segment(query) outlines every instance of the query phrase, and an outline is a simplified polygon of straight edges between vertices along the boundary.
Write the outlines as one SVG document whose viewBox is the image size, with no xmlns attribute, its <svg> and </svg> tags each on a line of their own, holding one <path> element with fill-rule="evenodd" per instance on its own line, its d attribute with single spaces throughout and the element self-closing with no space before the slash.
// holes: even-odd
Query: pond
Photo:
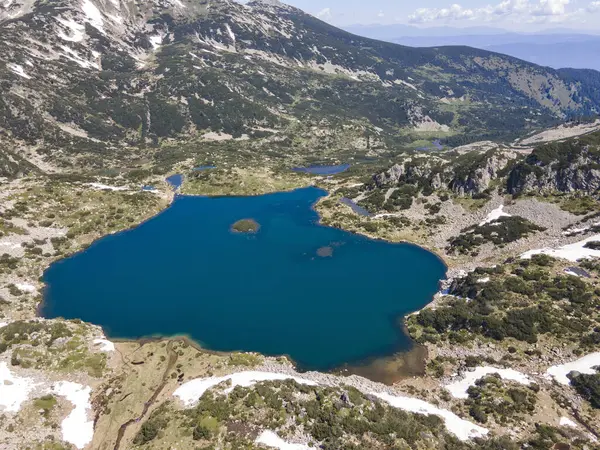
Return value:
<svg viewBox="0 0 600 450">
<path fill-rule="evenodd" d="M 446 269 L 439 257 L 416 246 L 377 241 L 318 224 L 318 216 L 312 206 L 326 191 L 311 187 L 288 192 L 252 197 L 227 197 L 215 198 L 178 196 L 167 210 L 136 228 L 100 239 L 84 251 L 52 265 L 44 274 L 46 288 L 41 312 L 44 317 L 77 318 L 101 325 L 108 337 L 132 339 L 155 336 L 187 335 L 208 349 L 223 351 L 254 351 L 269 355 L 289 355 L 302 369 L 329 370 L 346 363 L 357 363 L 371 357 L 410 349 L 412 344 L 399 325 L 401 317 L 424 306 L 431 300 Z M 231 226 L 242 219 L 254 220 L 258 226 L 253 233 L 234 232 Z"/>
<path fill-rule="evenodd" d="M 166 181 L 172 186 L 175 191 L 179 189 L 183 183 L 183 175 L 181 174 L 175 174 L 166 178 Z"/>
</svg>

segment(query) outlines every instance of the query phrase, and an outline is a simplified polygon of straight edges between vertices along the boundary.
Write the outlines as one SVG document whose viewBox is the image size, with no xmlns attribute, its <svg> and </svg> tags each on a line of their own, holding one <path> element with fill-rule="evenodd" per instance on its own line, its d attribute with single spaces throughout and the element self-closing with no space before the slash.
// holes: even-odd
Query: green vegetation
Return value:
<svg viewBox="0 0 600 450">
<path fill-rule="evenodd" d="M 34 400 L 34 407 L 39 410 L 43 410 L 43 416 L 48 419 L 54 407 L 56 406 L 57 402 L 56 398 L 52 395 L 46 395 L 42 397 Z"/>
<path fill-rule="evenodd" d="M 244 233 L 256 233 L 260 229 L 260 225 L 256 221 L 252 219 L 241 219 L 233 224 L 231 228 L 233 232 Z"/>
<path fill-rule="evenodd" d="M 79 337 L 85 332 L 80 323 L 70 322 L 57 322 L 15 321 L 0 329 L 0 354 L 10 351 L 11 365 L 26 368 L 47 369 L 67 372 L 82 371 L 87 372 L 90 376 L 101 377 L 106 366 L 106 353 L 90 353 L 85 342 Z"/>
<path fill-rule="evenodd" d="M 259 355 L 247 353 L 234 353 L 229 356 L 228 364 L 233 366 L 255 367 L 259 365 L 263 362 L 263 357 Z"/>
<path fill-rule="evenodd" d="M 199 404 L 192 410 L 184 411 L 185 418 L 182 425 L 192 429 L 193 439 L 204 442 L 216 442 L 222 425 L 228 428 L 240 420 L 248 427 L 258 427 L 270 429 L 283 429 L 278 433 L 283 436 L 295 430 L 303 430 L 315 440 L 323 443 L 322 448 L 331 450 L 340 448 L 355 449 L 364 448 L 406 446 L 410 448 L 426 447 L 445 442 L 459 447 L 460 443 L 453 436 L 448 435 L 441 419 L 434 416 L 413 415 L 390 407 L 384 403 L 371 401 L 355 389 L 344 390 L 340 389 L 304 386 L 291 381 L 258 383 L 254 388 L 237 387 L 227 397 L 207 392 L 200 400 Z M 241 444 L 240 437 L 220 434 L 226 440 L 234 439 Z"/>
<path fill-rule="evenodd" d="M 489 417 L 493 417 L 496 422 L 505 426 L 507 425 L 520 423 L 526 415 L 532 414 L 535 410 L 536 402 L 537 398 L 536 393 L 540 388 L 536 385 L 531 385 L 525 388 L 508 385 L 496 374 L 492 374 L 476 381 L 475 386 L 468 387 L 468 399 L 465 403 L 469 410 L 469 414 L 478 422 L 486 424 Z"/>
<path fill-rule="evenodd" d="M 493 222 L 482 225 L 475 225 L 462 230 L 460 235 L 449 240 L 449 245 L 446 250 L 450 253 L 455 253 L 476 255 L 478 247 L 488 242 L 490 242 L 497 246 L 501 246 L 527 236 L 532 233 L 546 229 L 533 223 L 521 217 L 515 216 L 510 217 L 501 217 Z"/>
<path fill-rule="evenodd" d="M 434 309 L 426 309 L 408 318 L 410 334 L 419 342 L 435 342 L 464 343 L 477 337 L 500 341 L 510 338 L 529 344 L 535 343 L 540 335 L 548 335 L 557 340 L 576 346 L 582 351 L 593 350 L 598 339 L 596 328 L 600 325 L 598 291 L 594 281 L 563 274 L 554 268 L 554 262 L 550 257 L 538 255 L 529 261 L 525 260 L 489 269 L 479 268 L 465 277 L 455 280 L 450 290 L 451 294 L 462 298 L 448 297 L 444 304 Z M 489 282 L 482 283 L 478 280 L 489 277 Z"/>
<path fill-rule="evenodd" d="M 571 372 L 568 376 L 571 382 L 571 384 L 581 396 L 589 402 L 593 408 L 600 409 L 600 367 L 596 367 L 596 374 L 583 374 L 575 372 Z"/>
<path fill-rule="evenodd" d="M 136 445 L 141 445 L 146 444 L 159 436 L 161 432 L 166 428 L 169 423 L 169 403 L 164 403 L 152 413 L 148 419 L 142 425 L 132 442 Z"/>
</svg>

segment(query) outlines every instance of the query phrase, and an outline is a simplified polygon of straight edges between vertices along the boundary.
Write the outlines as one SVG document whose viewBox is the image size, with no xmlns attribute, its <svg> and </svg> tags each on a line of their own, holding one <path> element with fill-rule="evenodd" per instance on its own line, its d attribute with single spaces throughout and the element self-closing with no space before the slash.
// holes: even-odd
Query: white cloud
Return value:
<svg viewBox="0 0 600 450">
<path fill-rule="evenodd" d="M 332 17 L 332 13 L 331 8 L 328 7 L 323 9 L 316 14 L 316 17 L 322 20 L 330 20 Z"/>
<path fill-rule="evenodd" d="M 560 16 L 565 14 L 565 7 L 569 4 L 570 0 L 540 0 L 539 4 L 532 12 L 533 15 L 540 16 Z"/>
<path fill-rule="evenodd" d="M 569 11 L 570 0 L 504 0 L 495 5 L 490 5 L 480 8 L 465 8 L 458 4 L 454 4 L 446 8 L 420 8 L 408 17 L 410 23 L 423 23 L 441 21 L 445 22 L 456 21 L 475 20 L 485 22 L 509 20 L 520 22 L 561 22 L 581 14 L 582 10 Z M 588 11 L 600 11 L 600 1 L 594 0 L 588 6 Z"/>
<path fill-rule="evenodd" d="M 381 18 L 385 17 L 385 14 L 381 9 L 377 15 L 377 17 Z"/>
<path fill-rule="evenodd" d="M 438 20 L 461 20 L 474 18 L 473 17 L 475 13 L 473 9 L 466 9 L 458 4 L 454 4 L 447 8 L 440 9 L 436 8 L 419 8 L 413 14 L 409 16 L 409 21 L 413 23 L 419 23 L 430 22 Z"/>
<path fill-rule="evenodd" d="M 592 1 L 588 6 L 587 8 L 588 12 L 595 12 L 600 11 L 600 1 Z"/>
</svg>

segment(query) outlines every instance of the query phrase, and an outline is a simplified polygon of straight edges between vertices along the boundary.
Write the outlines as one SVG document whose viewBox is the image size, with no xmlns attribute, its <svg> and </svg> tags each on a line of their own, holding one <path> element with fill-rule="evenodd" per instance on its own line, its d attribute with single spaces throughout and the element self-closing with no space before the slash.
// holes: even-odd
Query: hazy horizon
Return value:
<svg viewBox="0 0 600 450">
<path fill-rule="evenodd" d="M 546 30 L 567 29 L 586 34 L 597 34 L 600 27 L 600 0 L 494 0 L 490 2 L 481 0 L 463 0 L 456 4 L 449 0 L 424 0 L 418 8 L 410 5 L 388 0 L 374 0 L 367 2 L 355 0 L 283 0 L 288 4 L 299 8 L 333 25 L 341 27 L 366 26 L 407 25 L 423 29 L 441 27 L 450 27 L 460 29 L 476 27 L 497 28 L 510 32 L 533 33 Z"/>
</svg>

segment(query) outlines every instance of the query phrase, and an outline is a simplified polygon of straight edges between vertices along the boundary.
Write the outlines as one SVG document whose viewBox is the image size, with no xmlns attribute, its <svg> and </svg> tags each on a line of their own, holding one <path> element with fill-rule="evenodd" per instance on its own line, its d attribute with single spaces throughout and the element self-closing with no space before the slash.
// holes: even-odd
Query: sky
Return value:
<svg viewBox="0 0 600 450">
<path fill-rule="evenodd" d="M 591 30 L 597 32 L 600 28 L 600 0 L 445 0 L 421 0 L 417 3 L 398 0 L 283 0 L 284 2 L 297 7 L 325 21 L 337 26 L 360 24 L 409 24 L 422 27 L 435 26 L 469 27 L 482 26 L 508 29 L 514 31 L 537 31 L 550 28 L 568 28 L 582 31 Z"/>
</svg>

